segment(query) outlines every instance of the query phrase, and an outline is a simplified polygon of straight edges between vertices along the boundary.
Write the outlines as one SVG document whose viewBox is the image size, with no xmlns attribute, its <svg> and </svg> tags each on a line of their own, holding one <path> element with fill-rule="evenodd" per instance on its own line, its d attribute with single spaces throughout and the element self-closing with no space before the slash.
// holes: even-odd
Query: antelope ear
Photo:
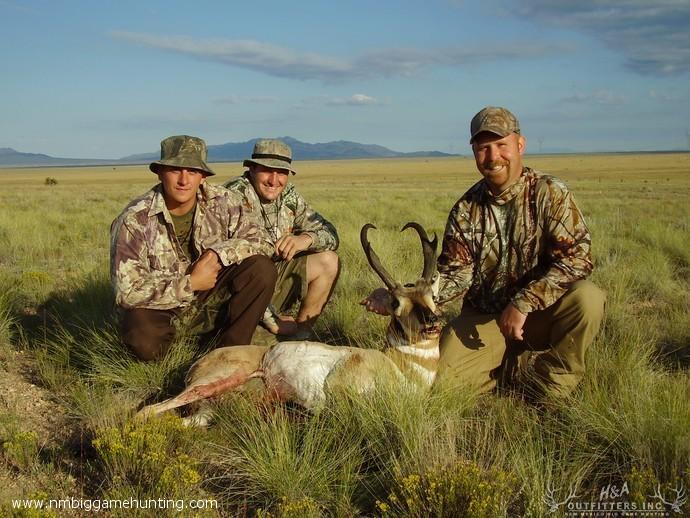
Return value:
<svg viewBox="0 0 690 518">
<path fill-rule="evenodd" d="M 400 302 L 398 298 L 389 293 L 387 301 L 388 310 L 389 314 L 395 316 L 399 316 L 400 306 Z"/>
<path fill-rule="evenodd" d="M 436 296 L 438 295 L 440 284 L 440 275 L 436 272 L 433 279 L 432 278 L 431 287 L 432 293 Z"/>
<path fill-rule="evenodd" d="M 398 303 L 395 309 L 393 314 L 397 317 L 401 317 L 402 315 L 406 315 L 410 313 L 411 309 L 412 303 L 407 297 L 403 297 L 402 300 L 397 298 L 393 299 Z"/>
</svg>

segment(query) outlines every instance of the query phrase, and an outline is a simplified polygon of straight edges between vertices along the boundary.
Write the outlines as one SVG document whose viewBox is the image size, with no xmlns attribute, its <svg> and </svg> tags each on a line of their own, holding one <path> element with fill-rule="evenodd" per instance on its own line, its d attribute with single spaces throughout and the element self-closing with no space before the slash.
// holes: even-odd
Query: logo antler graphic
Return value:
<svg viewBox="0 0 690 518">
<path fill-rule="evenodd" d="M 578 497 L 575 492 L 575 490 L 571 488 L 569 491 L 568 497 L 563 501 L 557 502 L 554 496 L 556 490 L 552 488 L 547 487 L 546 495 L 543 499 L 544 503 L 548 506 L 548 512 L 553 513 L 557 511 L 559 507 L 563 506 L 573 499 Z"/>
<path fill-rule="evenodd" d="M 654 494 L 649 496 L 660 500 L 664 504 L 670 507 L 671 510 L 676 513 L 682 513 L 681 508 L 687 501 L 687 497 L 684 486 L 682 480 L 678 486 L 671 490 L 676 493 L 675 501 L 667 501 L 661 493 L 661 484 L 658 485 Z"/>
</svg>

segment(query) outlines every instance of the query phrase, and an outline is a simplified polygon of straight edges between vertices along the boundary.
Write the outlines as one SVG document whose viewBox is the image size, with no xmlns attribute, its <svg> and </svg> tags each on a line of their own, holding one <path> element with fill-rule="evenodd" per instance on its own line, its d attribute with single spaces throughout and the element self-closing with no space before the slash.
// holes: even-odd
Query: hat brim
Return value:
<svg viewBox="0 0 690 518">
<path fill-rule="evenodd" d="M 472 144 L 477 136 L 482 133 L 488 132 L 499 136 L 503 138 L 513 133 L 519 133 L 519 131 L 510 131 L 506 132 L 504 128 L 492 126 L 485 126 L 487 127 L 482 127 L 471 136 L 469 143 Z"/>
<path fill-rule="evenodd" d="M 243 167 L 248 167 L 253 164 L 261 165 L 265 167 L 290 171 L 293 175 L 297 172 L 292 168 L 290 164 L 285 161 L 277 159 L 266 159 L 246 159 L 243 163 Z"/>
<path fill-rule="evenodd" d="M 153 173 L 158 174 L 157 166 L 169 166 L 193 169 L 199 170 L 203 172 L 208 176 L 213 176 L 215 174 L 205 161 L 188 157 L 184 158 L 172 158 L 153 162 L 149 164 L 149 168 Z"/>
</svg>

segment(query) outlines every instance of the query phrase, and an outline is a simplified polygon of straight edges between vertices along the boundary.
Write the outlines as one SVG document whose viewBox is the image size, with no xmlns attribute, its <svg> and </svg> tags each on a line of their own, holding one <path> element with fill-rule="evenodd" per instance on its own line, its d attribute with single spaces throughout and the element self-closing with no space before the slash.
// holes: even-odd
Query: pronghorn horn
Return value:
<svg viewBox="0 0 690 518">
<path fill-rule="evenodd" d="M 401 232 L 408 228 L 413 228 L 419 235 L 422 245 L 424 262 L 422 278 L 428 282 L 431 282 L 436 266 L 436 250 L 438 242 L 436 234 L 434 234 L 433 240 L 429 240 L 428 236 L 424 228 L 419 223 L 413 222 L 409 222 L 401 228 Z"/>
<path fill-rule="evenodd" d="M 398 285 L 382 265 L 379 258 L 373 250 L 368 240 L 367 235 L 369 228 L 377 229 L 372 223 L 367 223 L 362 228 L 360 232 L 360 240 L 366 257 L 370 265 L 388 288 L 389 290 L 393 290 Z"/>
</svg>

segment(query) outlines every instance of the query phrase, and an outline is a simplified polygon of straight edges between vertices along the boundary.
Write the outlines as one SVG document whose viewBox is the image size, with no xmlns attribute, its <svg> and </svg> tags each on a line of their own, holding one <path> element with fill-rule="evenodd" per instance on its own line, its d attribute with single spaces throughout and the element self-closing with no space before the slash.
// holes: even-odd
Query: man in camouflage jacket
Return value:
<svg viewBox="0 0 690 518">
<path fill-rule="evenodd" d="M 292 152 L 289 146 L 280 140 L 264 139 L 256 142 L 251 158 L 244 161 L 243 165 L 248 168 L 244 175 L 224 183 L 228 189 L 241 195 L 263 224 L 265 241 L 278 270 L 278 280 L 273 298 L 263 320 L 264 326 L 271 332 L 296 338 L 311 335 L 311 327 L 320 314 L 334 287 L 339 271 L 339 260 L 335 252 L 339 242 L 337 233 L 333 225 L 318 213 L 314 211 L 288 180 L 289 173 L 296 174 L 292 164 Z M 296 319 L 284 315 L 297 300 L 301 302 Z"/>
<path fill-rule="evenodd" d="M 205 178 L 214 174 L 206 163 L 206 146 L 203 140 L 188 136 L 173 136 L 161 141 L 161 160 L 150 164 L 150 169 L 158 176 L 160 183 L 128 205 L 111 225 L 111 277 L 117 303 L 123 342 L 142 360 L 158 359 L 166 353 L 176 333 L 180 331 L 196 334 L 216 333 L 218 345 L 250 344 L 253 333 L 270 300 L 276 279 L 275 266 L 264 256 L 267 252 L 260 228 L 243 206 L 241 197 L 221 187 L 208 184 Z"/>
<path fill-rule="evenodd" d="M 533 398 L 547 393 L 557 397 L 569 394 L 582 379 L 585 369 L 585 353 L 598 331 L 603 316 L 604 296 L 602 291 L 586 279 L 593 267 L 590 250 L 590 234 L 583 217 L 567 187 L 556 178 L 522 165 L 525 142 L 516 117 L 505 108 L 487 107 L 480 111 L 471 122 L 471 142 L 477 168 L 484 177 L 463 195 L 450 212 L 438 261 L 439 281 L 437 301 L 447 314 L 453 306 L 461 312 L 445 327 L 440 339 L 441 356 L 436 382 L 470 386 L 480 391 L 489 391 L 497 386 L 516 387 Z M 382 306 L 373 295 L 363 302 L 373 311 L 380 312 Z"/>
</svg>

